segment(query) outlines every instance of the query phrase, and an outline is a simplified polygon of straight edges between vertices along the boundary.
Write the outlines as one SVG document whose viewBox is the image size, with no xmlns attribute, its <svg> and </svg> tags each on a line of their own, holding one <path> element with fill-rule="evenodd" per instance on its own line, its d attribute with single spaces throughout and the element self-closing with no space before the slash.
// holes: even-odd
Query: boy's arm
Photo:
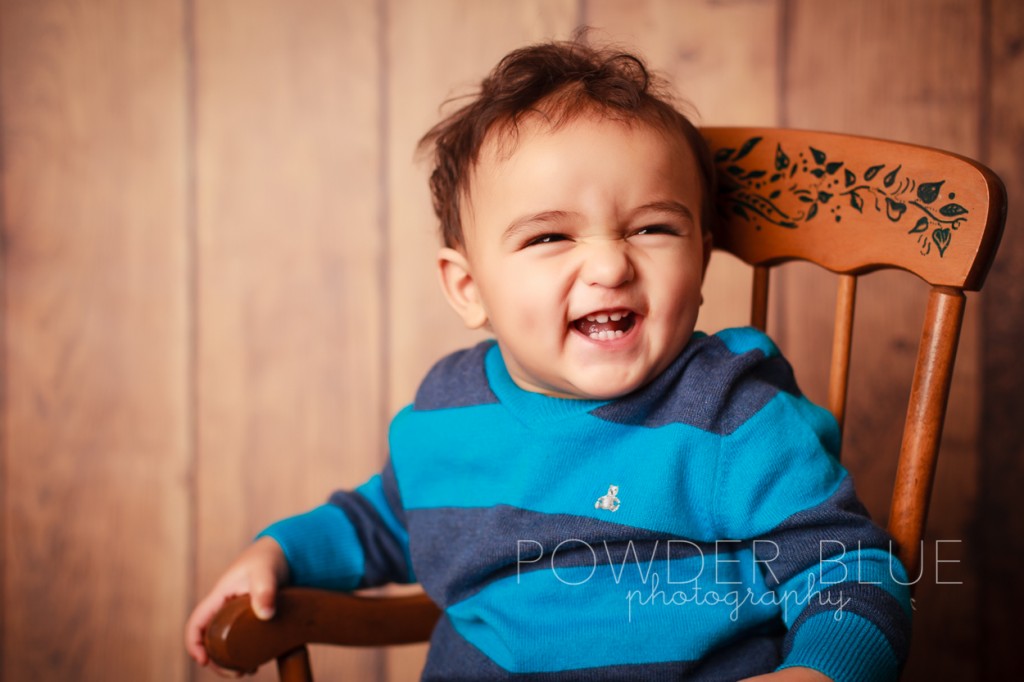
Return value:
<svg viewBox="0 0 1024 682">
<path fill-rule="evenodd" d="M 764 586 L 781 606 L 788 633 L 783 646 L 783 670 L 798 667 L 814 669 L 836 680 L 895 680 L 906 656 L 909 642 L 910 606 L 906 575 L 901 564 L 890 553 L 889 535 L 873 524 L 855 494 L 849 477 L 835 457 L 840 439 L 833 417 L 796 393 L 781 392 L 723 441 L 715 503 L 719 537 L 753 540 L 754 559 L 764 579 Z"/>
<path fill-rule="evenodd" d="M 350 590 L 393 582 L 413 582 L 407 536 L 390 462 L 381 475 L 377 475 L 355 490 L 335 492 L 328 502 L 308 512 L 276 522 L 257 536 L 273 538 L 280 546 L 287 560 L 291 584 L 335 590 Z"/>
<path fill-rule="evenodd" d="M 413 582 L 408 552 L 408 543 L 390 462 L 382 475 L 375 476 L 354 491 L 334 493 L 329 503 L 304 514 L 279 521 L 260 533 L 255 542 L 245 549 L 220 578 L 208 595 L 195 607 L 186 625 L 185 636 L 187 652 L 201 665 L 208 665 L 210 660 L 203 644 L 204 633 L 210 621 L 228 598 L 249 593 L 253 610 L 261 620 L 273 617 L 277 588 L 287 583 L 328 589 L 347 590 L 391 582 Z"/>
</svg>

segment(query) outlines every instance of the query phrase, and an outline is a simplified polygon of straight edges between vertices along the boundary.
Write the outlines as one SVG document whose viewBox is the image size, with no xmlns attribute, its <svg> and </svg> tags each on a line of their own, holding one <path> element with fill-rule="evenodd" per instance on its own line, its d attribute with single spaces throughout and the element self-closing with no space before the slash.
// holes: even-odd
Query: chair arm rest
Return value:
<svg viewBox="0 0 1024 682">
<path fill-rule="evenodd" d="M 205 634 L 205 646 L 213 662 L 220 667 L 253 674 L 259 666 L 305 644 L 328 644 L 348 646 L 383 646 L 427 641 L 440 614 L 436 605 L 423 593 L 404 596 L 365 596 L 304 588 L 284 588 L 277 595 L 275 616 L 269 621 L 259 620 L 251 610 L 248 595 L 237 597 L 226 602 L 210 623 Z"/>
</svg>

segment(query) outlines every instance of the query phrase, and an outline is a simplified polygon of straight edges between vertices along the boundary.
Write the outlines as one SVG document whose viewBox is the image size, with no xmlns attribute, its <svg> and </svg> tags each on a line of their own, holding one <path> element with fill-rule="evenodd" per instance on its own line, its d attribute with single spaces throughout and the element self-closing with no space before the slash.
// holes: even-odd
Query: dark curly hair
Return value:
<svg viewBox="0 0 1024 682">
<path fill-rule="evenodd" d="M 691 121 L 673 106 L 671 96 L 664 82 L 650 72 L 639 57 L 616 49 L 591 47 L 584 42 L 585 33 L 578 33 L 572 40 L 538 44 L 518 49 L 506 55 L 482 82 L 479 91 L 471 101 L 431 128 L 419 142 L 419 151 L 433 152 L 434 167 L 430 179 L 434 210 L 440 220 L 442 240 L 447 247 L 462 247 L 464 243 L 460 213 L 460 195 L 468 190 L 470 174 L 488 134 L 498 126 L 514 140 L 521 120 L 530 113 L 541 113 L 556 127 L 585 113 L 594 112 L 622 121 L 639 121 L 682 136 L 692 149 L 698 162 L 702 187 L 701 224 L 704 231 L 710 231 L 714 217 L 712 197 L 714 181 L 713 163 L 706 142 Z"/>
</svg>

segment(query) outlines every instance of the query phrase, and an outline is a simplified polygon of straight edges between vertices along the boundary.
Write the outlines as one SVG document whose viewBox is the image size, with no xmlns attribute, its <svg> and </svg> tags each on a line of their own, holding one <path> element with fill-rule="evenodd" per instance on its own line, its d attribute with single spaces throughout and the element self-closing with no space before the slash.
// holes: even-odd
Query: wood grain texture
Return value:
<svg viewBox="0 0 1024 682">
<path fill-rule="evenodd" d="M 974 523 L 982 541 L 979 623 L 980 647 L 978 655 L 981 679 L 1010 679 L 1019 669 L 1019 642 L 1017 636 L 1017 605 L 1024 603 L 1024 588 L 1020 583 L 1021 563 L 1024 558 L 1024 516 L 1021 512 L 1020 490 L 1024 484 L 1024 428 L 1019 397 L 1024 381 L 1024 365 L 1019 357 L 1024 320 L 1024 233 L 1021 221 L 1024 192 L 1024 113 L 1022 91 L 1024 84 L 1024 4 L 1011 0 L 995 0 L 991 5 L 986 46 L 989 52 L 990 68 L 986 106 L 987 115 L 983 125 L 984 158 L 1005 181 L 1011 202 L 1006 232 L 979 306 L 981 311 L 982 361 L 980 408 L 981 420 L 979 439 L 980 473 L 979 506 Z"/>
<path fill-rule="evenodd" d="M 332 490 L 358 485 L 383 464 L 385 424 L 382 417 L 383 305 L 381 292 L 380 125 L 377 8 L 375 0 L 309 0 L 288 3 L 240 0 L 195 5 L 197 168 L 198 412 L 197 593 L 204 594 L 238 551 L 267 523 L 323 503 Z M 378 653 L 337 650 L 313 654 L 317 672 L 323 678 L 373 679 L 380 666 Z"/>
<path fill-rule="evenodd" d="M 777 59 L 781 4 L 775 0 L 758 0 L 740 3 L 723 3 L 710 0 L 643 0 L 628 3 L 615 0 L 588 0 L 585 4 L 585 21 L 595 28 L 593 40 L 620 44 L 643 54 L 650 66 L 668 80 L 679 99 L 681 108 L 699 125 L 774 125 L 777 121 L 779 86 Z M 718 252 L 712 256 L 703 288 L 704 300 L 697 327 L 709 333 L 728 327 L 747 325 L 749 321 L 751 278 L 750 269 L 728 253 Z"/>
<path fill-rule="evenodd" d="M 899 3 L 876 1 L 839 4 L 797 1 L 790 5 L 786 62 L 785 122 L 788 126 L 858 133 L 944 148 L 970 156 L 977 154 L 981 4 L 970 0 L 919 1 Z M 978 459 L 973 443 L 977 433 L 977 333 L 974 312 L 969 302 L 957 363 L 928 529 L 928 539 L 964 540 L 962 545 L 946 545 L 944 558 L 962 559 L 953 576 L 965 585 L 934 585 L 934 544 L 923 559 L 929 568 L 916 594 L 915 646 L 907 673 L 909 679 L 948 677 L 974 679 L 970 652 L 977 646 L 975 594 L 978 570 L 963 547 L 971 543 L 971 510 L 976 504 Z M 860 278 L 860 301 L 878 301 L 857 307 L 844 462 L 853 472 L 860 494 L 877 519 L 885 519 L 915 350 L 920 333 L 927 288 L 899 273 L 879 273 Z M 786 267 L 775 280 L 781 297 L 777 333 L 785 353 L 795 362 L 802 386 L 813 399 L 821 401 L 825 394 L 828 343 L 825 320 L 831 319 L 835 288 L 815 272 Z"/>
<path fill-rule="evenodd" d="M 183 44 L 180 32 L 164 29 L 181 25 L 180 2 L 159 0 L 144 4 L 117 2 L 0 2 L 0 73 L 3 169 L 3 247 L 5 288 L 3 493 L 5 546 L 2 677 L 6 680 L 47 679 L 102 680 L 112 679 L 181 680 L 187 667 L 179 652 L 188 575 L 188 458 L 186 244 Z"/>
</svg>

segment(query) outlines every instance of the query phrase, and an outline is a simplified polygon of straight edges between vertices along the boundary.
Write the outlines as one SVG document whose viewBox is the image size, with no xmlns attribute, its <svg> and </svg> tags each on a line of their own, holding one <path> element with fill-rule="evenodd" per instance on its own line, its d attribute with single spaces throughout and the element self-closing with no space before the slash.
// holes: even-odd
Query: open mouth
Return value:
<svg viewBox="0 0 1024 682">
<path fill-rule="evenodd" d="M 636 315 L 630 311 L 610 311 L 591 314 L 573 321 L 572 325 L 581 333 L 594 340 L 609 340 L 622 337 L 632 329 L 636 323 Z"/>
</svg>

